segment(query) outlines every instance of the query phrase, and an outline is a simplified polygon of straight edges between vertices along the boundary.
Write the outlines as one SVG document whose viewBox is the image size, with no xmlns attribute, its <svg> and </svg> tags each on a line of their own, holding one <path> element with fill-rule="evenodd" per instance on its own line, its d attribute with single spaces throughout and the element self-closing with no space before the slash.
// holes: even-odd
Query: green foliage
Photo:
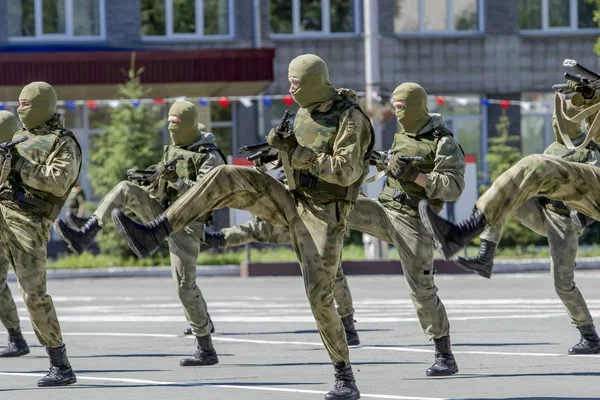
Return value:
<svg viewBox="0 0 600 400">
<path fill-rule="evenodd" d="M 520 137 L 515 135 L 510 135 L 510 119 L 504 110 L 503 114 L 499 117 L 498 122 L 495 127 L 499 136 L 495 137 L 489 139 L 489 147 L 487 156 L 490 179 L 493 182 L 504 172 L 519 161 L 522 157 L 520 146 Z M 541 237 L 523 226 L 511 218 L 506 221 L 503 235 L 500 244 L 500 248 L 504 247 L 525 246 L 542 241 Z M 479 188 L 480 195 L 487 190 L 489 186 L 483 185 Z"/>
<path fill-rule="evenodd" d="M 102 132 L 91 140 L 93 149 L 90 153 L 89 178 L 95 192 L 105 194 L 121 181 L 126 179 L 126 170 L 130 168 L 144 169 L 154 164 L 160 160 L 162 151 L 162 139 L 160 127 L 164 122 L 160 120 L 160 111 L 157 107 L 140 104 L 137 108 L 129 104 L 123 104 L 111 111 L 109 124 L 102 127 Z M 141 83 L 140 77 L 144 70 L 143 67 L 136 70 L 135 65 L 135 53 L 133 53 L 129 71 L 125 72 L 127 79 L 125 84 L 119 86 L 118 96 L 122 99 L 137 99 L 145 97 L 148 93 Z M 102 252 L 115 256 L 127 256 L 132 254 L 126 244 L 118 234 L 111 223 L 97 236 L 97 242 Z"/>
<path fill-rule="evenodd" d="M 600 0 L 588 0 L 586 1 L 594 6 L 593 15 L 593 20 L 599 27 L 600 25 Z M 600 55 L 600 38 L 598 38 L 594 47 L 594 52 L 598 55 Z"/>
</svg>

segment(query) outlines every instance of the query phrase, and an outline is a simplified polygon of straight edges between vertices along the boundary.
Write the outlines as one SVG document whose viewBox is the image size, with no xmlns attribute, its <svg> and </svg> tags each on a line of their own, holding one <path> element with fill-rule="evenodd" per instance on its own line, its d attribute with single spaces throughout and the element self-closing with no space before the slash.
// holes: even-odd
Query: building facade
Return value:
<svg viewBox="0 0 600 400">
<path fill-rule="evenodd" d="M 131 50 L 137 52 L 137 63 L 146 67 L 142 80 L 158 99 L 185 96 L 192 99 L 225 96 L 268 96 L 245 105 L 235 100 L 225 107 L 216 102 L 198 106 L 211 129 L 216 133 L 227 154 L 240 146 L 260 141 L 289 107 L 284 101 L 267 97 L 288 93 L 287 67 L 290 60 L 301 53 L 316 53 L 327 61 L 333 85 L 365 91 L 364 7 L 377 4 L 380 58 L 376 63 L 380 76 L 380 107 L 385 108 L 394 87 L 407 80 L 421 83 L 431 96 L 431 111 L 441 112 L 466 151 L 477 156 L 482 181 L 486 179 L 485 157 L 488 137 L 495 135 L 498 118 L 504 112 L 510 117 L 511 133 L 521 135 L 523 153 L 539 152 L 554 139 L 551 129 L 551 86 L 562 81 L 562 60 L 570 57 L 594 69 L 598 61 L 593 49 L 600 32 L 593 20 L 594 5 L 582 0 L 136 0 L 0 0 L 0 101 L 9 110 L 23 85 L 34 80 L 46 80 L 55 86 L 61 100 L 110 100 L 123 80 L 120 70 L 128 67 Z M 89 153 L 91 136 L 98 132 L 97 125 L 110 119 L 110 107 L 92 107 L 78 103 L 73 107 L 61 106 L 69 127 L 75 130 Z M 378 147 L 388 147 L 397 124 L 389 114 L 382 121 L 383 137 Z M 90 192 L 84 169 L 83 187 Z M 502 105 L 494 103 L 494 98 L 509 101 Z M 509 103 L 520 100 L 529 102 L 520 106 Z M 165 115 L 169 104 L 162 105 Z"/>
</svg>

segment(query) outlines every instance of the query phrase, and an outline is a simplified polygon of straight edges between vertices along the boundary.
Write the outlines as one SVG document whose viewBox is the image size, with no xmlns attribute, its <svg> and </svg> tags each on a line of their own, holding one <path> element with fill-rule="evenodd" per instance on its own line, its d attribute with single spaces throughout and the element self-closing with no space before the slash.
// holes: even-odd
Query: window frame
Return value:
<svg viewBox="0 0 600 400">
<path fill-rule="evenodd" d="M 173 0 L 163 0 L 165 4 L 165 35 L 142 35 L 140 31 L 141 40 L 146 42 L 177 41 L 203 41 L 226 40 L 233 40 L 235 36 L 235 17 L 234 0 L 227 0 L 228 10 L 228 14 L 227 18 L 228 22 L 229 33 L 225 35 L 204 35 L 204 0 L 194 0 L 195 10 L 195 17 L 196 33 L 173 33 L 174 22 L 173 7 Z M 202 29 L 202 33 L 198 32 Z"/>
<path fill-rule="evenodd" d="M 301 0 L 292 0 L 292 33 L 272 33 L 270 23 L 270 9 L 269 12 L 269 37 L 274 40 L 298 40 L 332 38 L 355 38 L 360 36 L 362 32 L 362 14 L 361 5 L 363 0 L 350 0 L 353 2 L 354 22 L 354 32 L 331 32 L 331 0 L 321 0 L 321 17 L 322 31 L 317 31 L 303 32 L 299 31 L 300 25 L 300 4 Z"/>
<path fill-rule="evenodd" d="M 404 38 L 417 37 L 434 37 L 447 36 L 451 37 L 460 36 L 471 36 L 482 35 L 485 31 L 485 21 L 484 4 L 485 0 L 477 0 L 477 14 L 478 28 L 473 30 L 456 30 L 454 23 L 454 0 L 445 0 L 447 5 L 447 11 L 446 22 L 447 26 L 452 28 L 441 30 L 424 30 L 425 19 L 424 10 L 426 0 L 418 0 L 418 19 L 418 30 L 413 32 L 396 32 L 394 27 L 394 32 L 396 36 Z"/>
<path fill-rule="evenodd" d="M 570 24 L 568 27 L 549 27 L 549 9 L 548 0 L 541 0 L 541 14 L 542 29 L 524 29 L 519 26 L 520 34 L 525 36 L 530 35 L 541 35 L 570 34 L 577 34 L 589 32 L 590 33 L 596 33 L 600 32 L 600 28 L 578 28 L 578 0 L 569 0 Z"/>
<path fill-rule="evenodd" d="M 76 0 L 63 0 L 65 3 L 65 34 L 47 34 L 43 33 L 43 0 L 34 0 L 34 12 L 35 36 L 8 36 L 8 42 L 21 42 L 42 41 L 46 42 L 99 41 L 106 40 L 106 0 L 98 0 L 99 35 L 87 36 L 74 35 L 74 4 Z"/>
</svg>

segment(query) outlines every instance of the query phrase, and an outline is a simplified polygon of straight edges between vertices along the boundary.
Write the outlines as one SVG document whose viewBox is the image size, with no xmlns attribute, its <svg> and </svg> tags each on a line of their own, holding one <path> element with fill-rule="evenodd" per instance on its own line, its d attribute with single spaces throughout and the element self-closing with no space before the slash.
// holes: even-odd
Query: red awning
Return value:
<svg viewBox="0 0 600 400">
<path fill-rule="evenodd" d="M 136 51 L 136 66 L 145 68 L 141 81 L 146 84 L 236 82 L 273 81 L 273 67 L 274 49 L 223 49 L 214 50 Z M 131 53 L 127 51 L 117 51 L 87 52 L 26 53 L 0 53 L 0 86 L 22 86 L 33 81 L 45 81 L 55 85 L 112 85 L 124 82 L 123 70 L 129 70 Z"/>
</svg>

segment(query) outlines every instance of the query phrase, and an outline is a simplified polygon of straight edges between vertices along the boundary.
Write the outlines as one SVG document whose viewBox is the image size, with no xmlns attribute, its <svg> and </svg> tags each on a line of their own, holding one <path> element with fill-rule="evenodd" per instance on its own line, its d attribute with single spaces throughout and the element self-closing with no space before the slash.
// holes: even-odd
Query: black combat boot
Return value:
<svg viewBox="0 0 600 400">
<path fill-rule="evenodd" d="M 353 313 L 347 317 L 341 318 L 344 326 L 348 345 L 359 345 L 360 343 L 359 337 L 354 324 L 356 322 L 353 317 Z"/>
<path fill-rule="evenodd" d="M 9 337 L 7 346 L 4 349 L 0 350 L 0 357 L 17 357 L 29 354 L 30 351 L 26 342 L 19 328 L 15 329 L 9 329 L 8 331 Z"/>
<path fill-rule="evenodd" d="M 197 349 L 193 356 L 189 358 L 185 358 L 179 361 L 181 366 L 198 366 L 213 365 L 219 362 L 216 352 L 213 346 L 212 341 L 210 334 L 205 336 L 196 336 L 197 345 Z"/>
<path fill-rule="evenodd" d="M 163 241 L 168 237 L 172 230 L 165 214 L 163 214 L 147 224 L 140 223 L 131 219 L 118 209 L 114 209 L 111 214 L 116 227 L 119 232 L 125 239 L 130 247 L 137 256 L 141 258 L 150 256 L 156 253 L 159 249 Z"/>
<path fill-rule="evenodd" d="M 334 369 L 335 381 L 333 389 L 324 396 L 325 400 L 353 400 L 360 399 L 360 393 L 356 385 L 352 370 L 351 365 L 343 362 L 333 363 Z"/>
<path fill-rule="evenodd" d="M 496 243 L 482 239 L 481 241 L 479 254 L 475 257 L 466 258 L 458 257 L 455 261 L 456 264 L 466 270 L 474 273 L 485 278 L 491 278 L 492 271 L 495 252 L 497 245 Z"/>
<path fill-rule="evenodd" d="M 451 350 L 451 344 L 449 335 L 438 339 L 434 339 L 435 351 L 435 362 L 426 372 L 426 376 L 448 376 L 458 372 L 458 368 Z"/>
<path fill-rule="evenodd" d="M 48 374 L 43 378 L 39 380 L 37 384 L 39 387 L 58 386 L 64 386 L 78 382 L 77 381 L 76 376 L 73 371 L 67 357 L 65 344 L 57 348 L 45 348 L 50 358 L 50 369 Z"/>
<path fill-rule="evenodd" d="M 221 232 L 205 232 L 204 242 L 213 249 L 220 249 L 225 248 L 225 243 L 224 234 Z"/>
<path fill-rule="evenodd" d="M 208 315 L 208 319 L 211 326 L 210 332 L 211 334 L 215 333 L 215 327 L 213 322 L 210 317 L 210 314 L 206 314 Z M 183 331 L 184 335 L 190 335 L 193 333 L 191 327 L 188 327 Z"/>
<path fill-rule="evenodd" d="M 72 213 L 67 213 L 65 219 L 68 226 L 73 229 L 80 229 L 88 222 L 89 218 L 83 217 L 78 217 L 76 214 Z"/>
<path fill-rule="evenodd" d="M 419 212 L 425 227 L 433 236 L 436 241 L 436 247 L 445 259 L 449 259 L 461 249 L 470 243 L 470 241 L 481 233 L 488 224 L 482 212 L 475 209 L 473 213 L 465 220 L 457 224 L 450 222 L 439 216 L 426 200 L 422 200 L 419 204 Z"/>
<path fill-rule="evenodd" d="M 98 220 L 94 215 L 79 229 L 73 229 L 68 226 L 62 220 L 57 220 L 54 226 L 55 229 L 59 235 L 73 252 L 80 255 L 91 243 L 97 234 L 102 228 L 99 224 Z"/>
<path fill-rule="evenodd" d="M 569 355 L 594 354 L 600 353 L 600 338 L 597 333 L 593 324 L 582 326 L 577 327 L 581 334 L 581 338 L 580 342 L 572 347 L 568 351 Z"/>
</svg>

